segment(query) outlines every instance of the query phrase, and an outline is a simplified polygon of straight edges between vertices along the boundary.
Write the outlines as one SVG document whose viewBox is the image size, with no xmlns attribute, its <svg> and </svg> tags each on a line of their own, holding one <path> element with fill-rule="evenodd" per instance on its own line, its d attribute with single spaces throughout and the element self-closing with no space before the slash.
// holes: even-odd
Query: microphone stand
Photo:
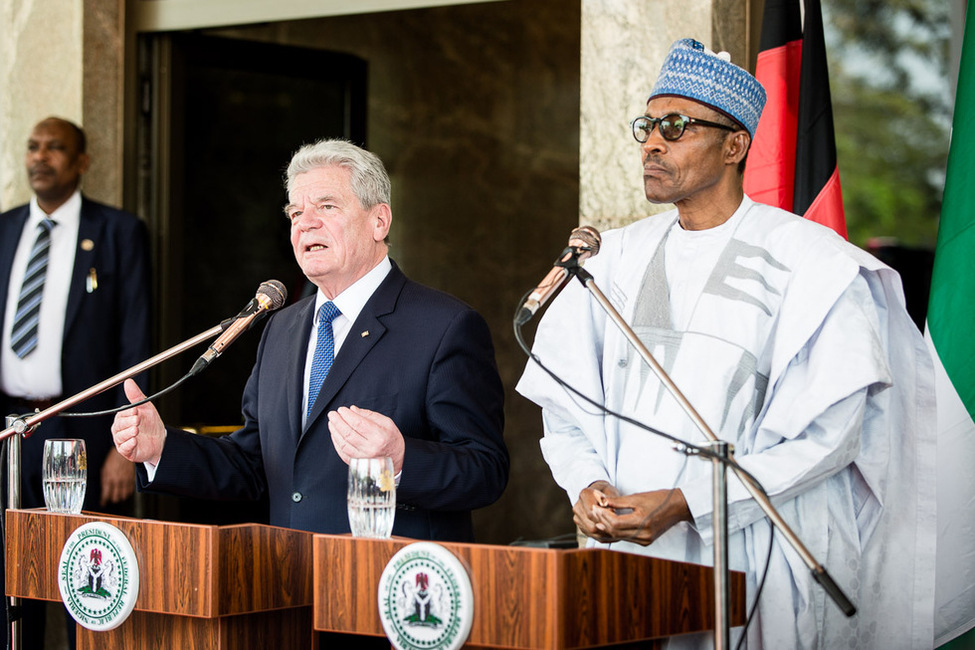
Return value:
<svg viewBox="0 0 975 650">
<path fill-rule="evenodd" d="M 34 414 L 8 415 L 5 422 L 7 428 L 0 432 L 0 443 L 6 442 L 7 462 L 7 496 L 6 503 L 0 505 L 10 509 L 19 509 L 21 505 L 21 438 L 29 437 L 40 424 L 63 411 L 121 383 L 126 379 L 133 377 L 166 360 L 222 332 L 226 327 L 226 322 L 210 329 L 77 394 Z M 13 620 L 8 620 L 11 648 L 20 649 L 22 641 L 22 622 L 20 618 L 20 598 L 9 597 L 4 604 L 13 615 Z M 6 549 L 6 528 L 2 525 L 2 548 Z"/>
<path fill-rule="evenodd" d="M 162 352 L 62 401 L 34 414 L 27 414 L 16 416 L 0 434 L 0 442 L 17 433 L 29 437 L 38 425 L 65 410 L 121 383 L 126 379 L 133 377 L 151 368 L 220 333 L 225 329 L 225 325 L 221 324 L 214 327 Z"/>
<path fill-rule="evenodd" d="M 730 467 L 756 502 L 810 570 L 815 579 L 846 616 L 854 616 L 856 608 L 783 519 L 765 494 L 743 473 L 732 459 L 732 445 L 718 438 L 637 336 L 597 286 L 592 275 L 579 264 L 578 255 L 562 264 L 569 273 L 576 276 L 590 292 L 635 349 L 709 442 L 714 450 L 714 479 L 713 496 L 714 502 L 713 529 L 715 601 L 715 648 L 725 650 L 730 642 L 728 550 L 728 538 L 726 468 Z M 678 451 L 693 454 L 697 451 L 685 448 Z"/>
<path fill-rule="evenodd" d="M 19 509 L 21 505 L 21 438 L 16 436 L 6 441 L 5 448 L 7 462 L 6 485 L 6 502 L 2 504 L 3 508 L 3 520 L 0 524 L 2 531 L 2 542 L 0 549 L 6 553 L 6 530 L 5 513 L 6 509 Z M 5 597 L 4 604 L 6 612 L 7 627 L 4 636 L 4 642 L 9 641 L 9 649 L 14 650 L 21 650 L 22 644 L 22 621 L 21 598 L 14 596 Z M 7 416 L 5 424 L 10 427 L 17 416 Z"/>
</svg>

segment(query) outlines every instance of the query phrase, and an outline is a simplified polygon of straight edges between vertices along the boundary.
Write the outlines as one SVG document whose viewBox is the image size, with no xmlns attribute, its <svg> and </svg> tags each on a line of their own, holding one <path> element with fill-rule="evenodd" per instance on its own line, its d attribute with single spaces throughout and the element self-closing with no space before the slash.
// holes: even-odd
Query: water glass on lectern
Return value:
<svg viewBox="0 0 975 650">
<path fill-rule="evenodd" d="M 352 458 L 349 464 L 348 483 L 348 511 L 352 535 L 357 537 L 390 538 L 394 520 L 396 500 L 392 458 Z"/>
<path fill-rule="evenodd" d="M 86 492 L 87 476 L 87 459 L 85 441 L 81 439 L 48 439 L 44 443 L 42 476 L 44 498 L 48 511 L 58 513 L 77 514 L 81 512 Z"/>
</svg>

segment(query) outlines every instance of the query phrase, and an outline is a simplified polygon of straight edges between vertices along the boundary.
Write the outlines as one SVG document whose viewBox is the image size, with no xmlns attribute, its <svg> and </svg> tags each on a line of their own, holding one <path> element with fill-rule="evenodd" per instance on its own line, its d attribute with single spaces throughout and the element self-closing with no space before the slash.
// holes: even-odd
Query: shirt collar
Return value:
<svg viewBox="0 0 975 650">
<path fill-rule="evenodd" d="M 354 322 L 369 299 L 392 269 L 390 258 L 386 255 L 379 264 L 354 283 L 339 294 L 332 301 L 344 317 L 348 318 L 350 322 Z M 321 307 L 328 299 L 320 289 L 316 293 L 315 314 L 315 323 L 317 327 L 318 314 Z"/>
<path fill-rule="evenodd" d="M 44 218 L 49 218 L 58 224 L 73 225 L 80 222 L 81 198 L 81 194 L 80 189 L 76 189 L 69 199 L 48 216 L 38 204 L 36 196 L 32 197 L 30 203 L 30 214 L 27 226 L 34 229 Z"/>
</svg>

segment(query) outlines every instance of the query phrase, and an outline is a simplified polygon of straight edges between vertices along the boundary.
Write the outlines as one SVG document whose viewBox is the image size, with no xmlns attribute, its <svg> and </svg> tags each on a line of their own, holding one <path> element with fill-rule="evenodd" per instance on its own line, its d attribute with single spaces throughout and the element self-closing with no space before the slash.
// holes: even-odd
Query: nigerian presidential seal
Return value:
<svg viewBox="0 0 975 650">
<path fill-rule="evenodd" d="M 382 573 L 378 591 L 379 612 L 384 630 L 392 645 L 399 650 L 454 649 L 461 647 L 468 637 L 473 623 L 473 593 L 469 576 L 464 566 L 456 556 L 440 545 L 429 542 L 417 542 L 404 547 L 393 556 Z"/>
<path fill-rule="evenodd" d="M 127 618 L 134 608 L 139 588 L 139 573 L 137 560 L 131 545 L 125 535 L 116 527 L 103 522 L 90 522 L 76 529 L 68 539 L 63 547 L 58 566 L 58 583 L 62 600 L 72 616 L 80 625 L 95 631 L 103 631 L 115 628 Z"/>
</svg>

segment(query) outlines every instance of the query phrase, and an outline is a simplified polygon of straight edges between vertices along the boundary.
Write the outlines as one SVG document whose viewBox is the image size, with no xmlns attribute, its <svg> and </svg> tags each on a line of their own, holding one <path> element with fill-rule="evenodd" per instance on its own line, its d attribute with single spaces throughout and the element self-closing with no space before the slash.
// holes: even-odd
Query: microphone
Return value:
<svg viewBox="0 0 975 650">
<path fill-rule="evenodd" d="M 198 359 L 190 370 L 189 375 L 194 375 L 206 368 L 211 362 L 222 354 L 223 350 L 245 331 L 270 312 L 283 306 L 287 297 L 287 290 L 281 282 L 276 280 L 268 280 L 259 286 L 255 296 L 236 317 L 221 324 L 224 330 L 222 334 L 218 337 Z"/>
<path fill-rule="evenodd" d="M 581 226 L 572 230 L 569 237 L 568 244 L 554 264 L 553 268 L 529 296 L 517 314 L 515 320 L 515 325 L 520 326 L 528 322 L 542 305 L 557 292 L 569 280 L 569 272 L 566 267 L 573 263 L 580 265 L 587 259 L 597 254 L 600 248 L 601 240 L 599 232 L 591 226 Z"/>
</svg>

